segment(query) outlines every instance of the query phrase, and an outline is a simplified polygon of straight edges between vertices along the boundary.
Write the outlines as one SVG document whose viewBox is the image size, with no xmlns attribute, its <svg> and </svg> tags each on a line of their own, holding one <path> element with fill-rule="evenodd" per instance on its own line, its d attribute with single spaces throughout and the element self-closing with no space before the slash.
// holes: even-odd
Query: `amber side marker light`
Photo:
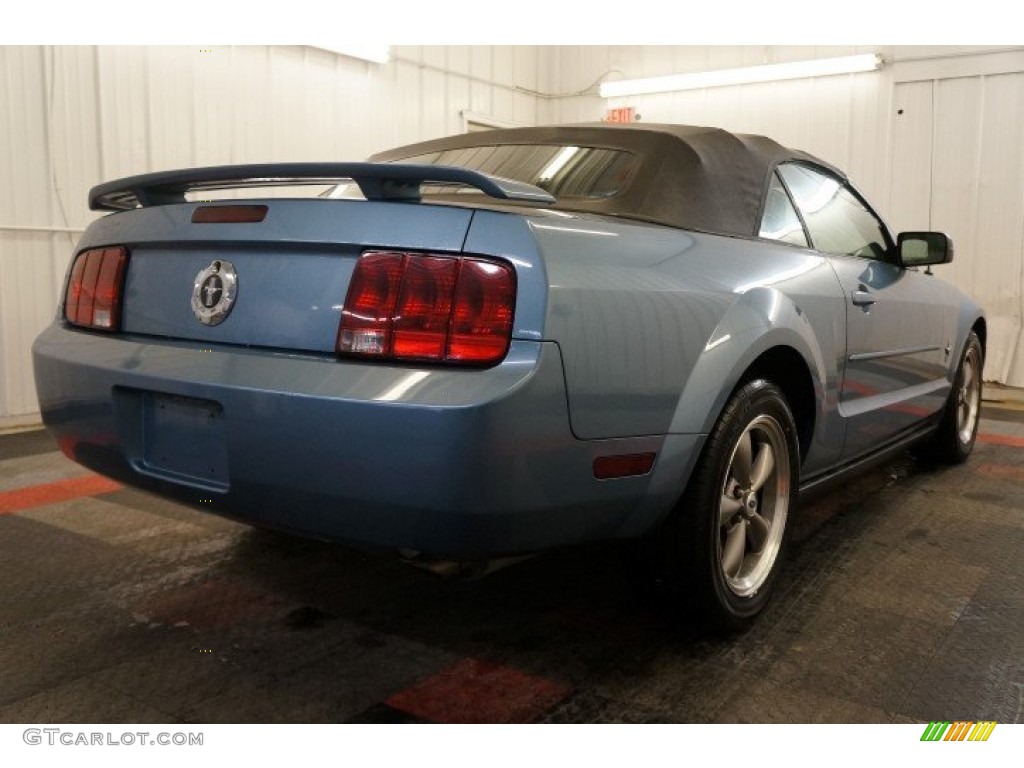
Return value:
<svg viewBox="0 0 1024 768">
<path fill-rule="evenodd" d="M 647 474 L 652 469 L 656 454 L 652 452 L 648 453 L 606 456 L 596 458 L 593 463 L 594 476 L 598 479 L 609 479 Z"/>
<path fill-rule="evenodd" d="M 268 209 L 267 205 L 223 205 L 221 206 L 204 206 L 196 208 L 193 212 L 191 219 L 191 223 L 256 223 L 261 222 L 265 219 Z"/>
<path fill-rule="evenodd" d="M 90 249 L 83 251 L 76 257 L 69 281 L 64 310 L 65 319 L 72 325 L 103 331 L 117 331 L 120 327 L 124 276 L 128 260 L 127 248 L 115 247 Z"/>
</svg>

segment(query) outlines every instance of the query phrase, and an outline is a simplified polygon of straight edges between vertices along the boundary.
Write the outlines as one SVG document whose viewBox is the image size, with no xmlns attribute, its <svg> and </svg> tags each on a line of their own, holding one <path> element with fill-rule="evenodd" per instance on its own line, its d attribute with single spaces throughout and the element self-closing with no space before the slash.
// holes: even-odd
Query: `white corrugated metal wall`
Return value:
<svg viewBox="0 0 1024 768">
<path fill-rule="evenodd" d="M 1024 76 L 1024 48 L 1000 49 L 977 47 L 839 47 L 722 46 L 716 47 L 578 47 L 557 49 L 551 53 L 562 91 L 583 86 L 604 73 L 607 79 L 628 79 L 880 51 L 888 64 L 879 72 L 601 100 L 594 94 L 554 102 L 553 120 L 560 122 L 599 120 L 607 107 L 633 106 L 644 122 L 670 122 L 718 126 L 737 131 L 769 135 L 787 145 L 804 149 L 845 169 L 895 229 L 938 229 L 950 233 L 957 247 L 953 265 L 937 268 L 938 275 L 961 286 L 985 306 L 989 321 L 989 344 L 986 379 L 1024 387 Z"/>
<path fill-rule="evenodd" d="M 358 160 L 381 148 L 463 131 L 466 117 L 502 124 L 532 125 L 544 120 L 545 100 L 539 97 L 544 49 L 526 46 L 412 46 L 392 48 L 392 61 L 383 65 L 370 64 L 311 47 L 74 47 L 0 46 L 0 272 L 0 428 L 38 421 L 29 351 L 32 340 L 53 316 L 66 265 L 78 236 L 94 215 L 86 210 L 86 190 L 102 180 L 150 171 L 198 165 L 295 160 Z"/>
<path fill-rule="evenodd" d="M 93 215 L 84 209 L 86 191 L 100 180 L 152 170 L 193 165 L 284 160 L 361 158 L 380 148 L 462 131 L 467 119 L 504 125 L 599 120 L 608 106 L 635 106 L 644 120 L 706 124 L 765 134 L 823 157 L 846 169 L 896 228 L 945 228 L 957 240 L 957 260 L 940 272 L 969 289 L 989 310 L 991 335 L 987 377 L 1024 387 L 1024 341 L 1021 330 L 1024 259 L 1024 52 L 958 47 L 580 47 L 427 46 L 394 48 L 390 64 L 371 65 L 316 49 L 297 47 L 0 47 L 0 300 L 0 428 L 37 419 L 28 351 L 33 337 L 50 320 L 72 244 Z M 890 64 L 877 73 L 713 89 L 604 101 L 587 88 L 600 79 L 628 78 L 867 52 L 880 51 Z"/>
</svg>

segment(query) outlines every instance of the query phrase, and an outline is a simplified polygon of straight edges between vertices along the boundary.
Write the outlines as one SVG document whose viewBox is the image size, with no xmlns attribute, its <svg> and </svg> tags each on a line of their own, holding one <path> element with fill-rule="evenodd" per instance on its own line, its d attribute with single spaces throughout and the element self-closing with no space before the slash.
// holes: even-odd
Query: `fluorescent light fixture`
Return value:
<svg viewBox="0 0 1024 768">
<path fill-rule="evenodd" d="M 389 62 L 390 52 L 390 46 L 386 45 L 318 45 L 313 47 L 350 57 L 355 58 L 373 63 L 383 64 Z"/>
<path fill-rule="evenodd" d="M 872 71 L 877 69 L 884 63 L 880 54 L 860 54 L 850 56 L 775 64 L 629 80 L 601 83 L 599 96 L 607 98 L 755 83 Z"/>
</svg>

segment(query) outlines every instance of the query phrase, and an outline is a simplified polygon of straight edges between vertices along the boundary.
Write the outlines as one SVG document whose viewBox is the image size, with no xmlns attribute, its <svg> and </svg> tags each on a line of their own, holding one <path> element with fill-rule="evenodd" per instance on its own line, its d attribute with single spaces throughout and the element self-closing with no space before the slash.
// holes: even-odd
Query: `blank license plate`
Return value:
<svg viewBox="0 0 1024 768">
<path fill-rule="evenodd" d="M 224 412 L 221 404 L 211 401 L 152 393 L 144 395 L 143 462 L 150 470 L 181 480 L 222 490 L 228 487 L 228 466 Z"/>
</svg>

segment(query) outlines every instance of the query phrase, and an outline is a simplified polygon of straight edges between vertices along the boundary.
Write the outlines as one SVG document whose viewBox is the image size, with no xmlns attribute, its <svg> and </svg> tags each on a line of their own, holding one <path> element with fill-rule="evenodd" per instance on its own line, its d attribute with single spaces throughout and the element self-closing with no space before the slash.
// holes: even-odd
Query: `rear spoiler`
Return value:
<svg viewBox="0 0 1024 768">
<path fill-rule="evenodd" d="M 473 187 L 493 198 L 547 205 L 556 202 L 552 195 L 536 186 L 459 167 L 441 165 L 353 162 L 349 163 L 280 163 L 220 166 L 177 170 L 133 176 L 97 185 L 89 192 L 89 207 L 93 210 L 126 210 L 141 207 L 186 203 L 186 191 L 268 186 L 284 186 L 334 183 L 346 180 L 354 181 L 368 200 L 419 201 L 421 196 L 420 186 L 426 184 L 458 185 Z"/>
</svg>

